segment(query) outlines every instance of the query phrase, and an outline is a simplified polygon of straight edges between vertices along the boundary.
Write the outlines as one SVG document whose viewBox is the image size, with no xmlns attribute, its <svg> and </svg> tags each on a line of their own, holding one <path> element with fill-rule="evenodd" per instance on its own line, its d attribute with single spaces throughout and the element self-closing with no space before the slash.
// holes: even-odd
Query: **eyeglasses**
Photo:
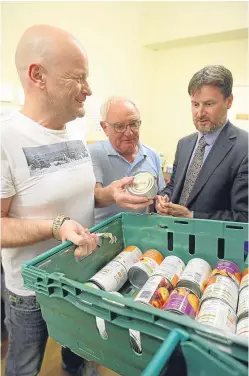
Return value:
<svg viewBox="0 0 249 376">
<path fill-rule="evenodd" d="M 127 126 L 128 128 L 129 126 L 132 131 L 136 131 L 140 128 L 141 124 L 141 120 L 137 120 L 137 121 L 132 122 L 126 125 L 119 123 L 113 123 L 113 124 L 106 122 L 114 128 L 117 133 L 123 133 L 127 130 Z"/>
</svg>

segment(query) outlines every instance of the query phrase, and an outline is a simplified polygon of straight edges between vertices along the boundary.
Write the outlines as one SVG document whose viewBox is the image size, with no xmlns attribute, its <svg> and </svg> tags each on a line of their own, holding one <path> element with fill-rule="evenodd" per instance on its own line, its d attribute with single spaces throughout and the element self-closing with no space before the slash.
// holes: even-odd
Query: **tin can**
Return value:
<svg viewBox="0 0 249 376">
<path fill-rule="evenodd" d="M 127 272 L 133 264 L 139 260 L 139 258 L 143 255 L 141 250 L 137 247 L 132 245 L 127 247 L 119 254 L 112 260 L 120 263 L 125 267 Z"/>
<path fill-rule="evenodd" d="M 176 287 L 184 287 L 190 290 L 200 299 L 203 292 L 207 284 L 208 278 L 211 272 L 211 268 L 209 264 L 204 260 L 199 258 L 193 258 L 193 259 L 189 261 L 180 277 L 179 282 L 178 282 Z"/>
<path fill-rule="evenodd" d="M 249 337 L 249 320 L 248 316 L 247 316 L 238 320 L 236 332 L 237 335 L 245 336 Z"/>
<path fill-rule="evenodd" d="M 237 313 L 238 319 L 240 319 L 246 316 L 248 316 L 249 308 L 249 295 L 248 297 L 249 291 L 249 286 L 246 286 L 240 291 L 239 296 L 238 308 Z"/>
<path fill-rule="evenodd" d="M 219 299 L 210 299 L 206 300 L 201 304 L 199 312 L 196 320 L 200 323 L 207 325 L 213 326 L 217 328 L 222 329 L 231 333 L 235 333 L 236 329 L 236 322 L 237 320 L 235 312 L 230 306 L 223 301 Z"/>
<path fill-rule="evenodd" d="M 236 282 L 238 286 L 240 285 L 241 277 L 241 272 L 238 266 L 233 262 L 225 260 L 220 260 L 215 266 L 210 276 L 217 275 L 221 274 L 219 275 L 227 276 L 231 278 Z"/>
<path fill-rule="evenodd" d="M 112 261 L 109 263 L 92 277 L 89 281 L 90 282 L 95 284 L 100 287 L 100 289 L 107 291 L 118 291 L 124 284 L 127 280 L 128 276 L 126 269 L 120 262 L 114 261 Z"/>
<path fill-rule="evenodd" d="M 234 311 L 236 311 L 238 300 L 239 291 L 238 288 L 237 284 L 230 278 L 226 276 L 218 275 L 214 276 L 212 276 L 208 282 L 207 286 L 202 296 L 201 303 L 204 301 L 208 299 L 215 298 L 221 299 L 232 307 Z"/>
<path fill-rule="evenodd" d="M 168 299 L 170 292 L 171 288 L 172 289 L 171 285 L 166 278 L 165 278 L 160 275 L 156 275 L 150 277 L 145 284 L 138 294 L 135 299 L 135 302 L 144 303 L 142 304 L 150 305 L 157 308 L 162 308 L 165 304 Z"/>
<path fill-rule="evenodd" d="M 163 276 L 169 281 L 173 288 L 175 287 L 179 280 L 180 276 L 182 273 L 185 267 L 184 263 L 179 257 L 175 256 L 167 256 L 162 262 L 156 269 L 153 274 L 154 275 L 159 275 Z"/>
<path fill-rule="evenodd" d="M 133 286 L 137 288 L 137 289 L 141 289 L 148 279 L 153 273 L 158 266 L 163 260 L 163 255 L 159 252 L 153 249 L 151 249 L 146 251 L 138 261 L 129 269 L 128 276 L 129 280 Z"/>
<path fill-rule="evenodd" d="M 149 198 L 150 199 L 154 199 L 157 194 L 157 190 L 158 190 L 155 178 L 151 173 L 147 172 L 139 172 L 135 174 L 134 175 L 134 179 L 132 184 L 128 185 L 127 186 L 127 190 L 130 194 L 138 196 L 145 196 Z"/>
<path fill-rule="evenodd" d="M 175 288 L 171 293 L 168 300 L 164 306 L 162 310 L 174 312 L 179 314 L 183 314 L 192 317 L 190 318 L 195 318 L 198 310 L 199 305 L 199 301 L 198 297 L 189 290 L 185 288 Z"/>
<path fill-rule="evenodd" d="M 247 268 L 243 271 L 241 280 L 240 285 L 240 291 L 245 287 L 249 285 L 249 281 L 248 268 Z"/>
</svg>

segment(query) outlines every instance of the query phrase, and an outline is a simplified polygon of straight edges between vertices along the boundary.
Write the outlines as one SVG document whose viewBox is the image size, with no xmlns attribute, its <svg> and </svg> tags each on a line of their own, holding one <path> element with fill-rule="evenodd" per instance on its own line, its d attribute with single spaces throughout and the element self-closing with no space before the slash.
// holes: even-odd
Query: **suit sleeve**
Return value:
<svg viewBox="0 0 249 376">
<path fill-rule="evenodd" d="M 204 219 L 208 219 L 225 221 L 244 222 L 248 222 L 248 155 L 243 160 L 239 168 L 234 181 L 231 191 L 231 209 L 233 210 L 216 211 L 208 213 L 194 212 L 194 218 Z"/>
<path fill-rule="evenodd" d="M 169 184 L 166 185 L 164 189 L 161 190 L 158 194 L 162 196 L 168 195 L 169 199 L 171 200 L 174 188 L 175 182 L 175 177 L 177 168 L 178 160 L 179 148 L 180 140 L 178 143 L 174 161 L 172 174 L 171 177 Z"/>
</svg>

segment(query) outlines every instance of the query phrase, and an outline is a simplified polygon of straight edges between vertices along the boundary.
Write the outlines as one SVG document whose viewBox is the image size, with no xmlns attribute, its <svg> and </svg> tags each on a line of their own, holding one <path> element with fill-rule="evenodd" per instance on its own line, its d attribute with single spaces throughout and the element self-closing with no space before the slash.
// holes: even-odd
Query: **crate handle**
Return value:
<svg viewBox="0 0 249 376">
<path fill-rule="evenodd" d="M 173 329 L 171 332 L 164 341 L 157 351 L 154 356 L 145 369 L 141 374 L 141 376 L 159 376 L 162 370 L 166 364 L 172 354 L 181 341 L 185 341 L 189 339 L 189 337 L 188 333 L 182 330 L 178 329 Z"/>
</svg>

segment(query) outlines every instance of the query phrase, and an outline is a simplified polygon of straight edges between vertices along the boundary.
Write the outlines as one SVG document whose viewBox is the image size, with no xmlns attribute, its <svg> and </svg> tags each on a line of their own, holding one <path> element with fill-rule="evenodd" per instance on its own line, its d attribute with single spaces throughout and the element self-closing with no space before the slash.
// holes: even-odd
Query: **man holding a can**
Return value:
<svg viewBox="0 0 249 376">
<path fill-rule="evenodd" d="M 138 188 L 138 183 L 140 180 L 141 189 L 145 189 L 139 193 L 148 197 L 154 198 L 156 193 L 165 188 L 165 183 L 161 168 L 159 155 L 151 148 L 143 144 L 139 140 L 139 134 L 141 123 L 139 111 L 134 103 L 127 98 L 119 97 L 110 97 L 101 107 L 101 125 L 108 139 L 104 141 L 99 141 L 93 144 L 89 145 L 89 149 L 93 164 L 96 181 L 95 192 L 95 196 L 100 194 L 107 187 L 114 182 L 125 177 L 130 177 L 135 175 L 136 183 L 136 188 Z M 119 203 L 114 203 L 108 207 L 95 209 L 95 223 L 98 223 L 122 211 L 133 211 L 143 213 L 149 210 L 143 206 L 134 208 L 129 207 L 124 209 L 120 207 Z M 139 197 L 138 192 L 132 192 L 129 197 Z M 150 200 L 151 205 L 154 202 Z"/>
<path fill-rule="evenodd" d="M 225 221 L 248 222 L 248 132 L 233 126 L 227 118 L 227 111 L 231 108 L 233 100 L 232 90 L 233 80 L 231 72 L 223 66 L 217 65 L 209 65 L 194 74 L 189 83 L 188 90 L 191 100 L 193 122 L 198 132 L 184 138 L 179 141 L 177 148 L 171 181 L 156 199 L 156 209 L 159 214 L 178 217 L 208 219 Z"/>
</svg>

